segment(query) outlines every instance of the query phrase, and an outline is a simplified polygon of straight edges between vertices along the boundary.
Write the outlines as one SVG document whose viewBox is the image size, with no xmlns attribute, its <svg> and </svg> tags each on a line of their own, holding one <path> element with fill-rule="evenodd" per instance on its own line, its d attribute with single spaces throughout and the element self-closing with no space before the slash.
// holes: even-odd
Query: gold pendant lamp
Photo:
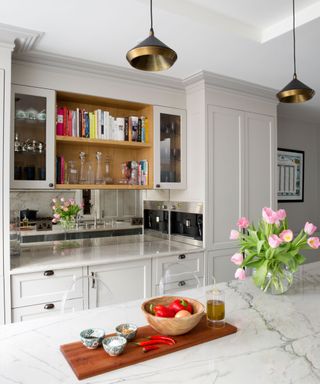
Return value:
<svg viewBox="0 0 320 384">
<path fill-rule="evenodd" d="M 311 99 L 315 95 L 315 91 L 300 81 L 298 80 L 296 72 L 296 50 L 295 27 L 295 0 L 293 0 L 293 51 L 294 67 L 294 71 L 293 80 L 286 85 L 281 91 L 276 94 L 280 102 L 287 103 L 299 103 L 307 101 Z"/>
<path fill-rule="evenodd" d="M 149 37 L 144 40 L 139 44 L 133 48 L 127 53 L 126 57 L 131 66 L 137 69 L 147 71 L 160 71 L 169 69 L 173 65 L 177 59 L 177 55 L 175 51 L 170 48 L 154 36 L 153 23 L 152 0 L 150 0 L 150 12 L 151 24 L 150 33 Z"/>
</svg>

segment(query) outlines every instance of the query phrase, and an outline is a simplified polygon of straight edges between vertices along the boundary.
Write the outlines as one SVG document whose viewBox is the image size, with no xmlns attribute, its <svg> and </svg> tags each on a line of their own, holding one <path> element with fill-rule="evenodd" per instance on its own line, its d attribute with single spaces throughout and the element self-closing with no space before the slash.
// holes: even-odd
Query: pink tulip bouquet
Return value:
<svg viewBox="0 0 320 384">
<path fill-rule="evenodd" d="M 257 227 L 249 223 L 248 219 L 244 217 L 240 218 L 237 223 L 238 230 L 231 230 L 230 240 L 240 240 L 240 252 L 233 255 L 230 260 L 239 267 L 235 273 L 235 278 L 242 280 L 246 278 L 246 268 L 253 269 L 253 282 L 264 291 L 270 291 L 274 293 L 283 293 L 292 283 L 292 275 L 305 260 L 304 256 L 300 254 L 301 249 L 318 249 L 320 245 L 320 238 L 312 236 L 316 230 L 316 226 L 311 223 L 307 222 L 304 227 L 296 237 L 288 227 L 288 223 L 285 209 L 274 211 L 270 208 L 263 208 L 262 213 L 262 218 Z"/>
<path fill-rule="evenodd" d="M 52 201 L 53 218 L 52 221 L 54 223 L 59 223 L 66 229 L 70 229 L 74 226 L 76 215 L 80 212 L 81 208 L 75 201 L 74 199 L 64 199 L 63 197 L 59 199 L 54 198 Z"/>
</svg>

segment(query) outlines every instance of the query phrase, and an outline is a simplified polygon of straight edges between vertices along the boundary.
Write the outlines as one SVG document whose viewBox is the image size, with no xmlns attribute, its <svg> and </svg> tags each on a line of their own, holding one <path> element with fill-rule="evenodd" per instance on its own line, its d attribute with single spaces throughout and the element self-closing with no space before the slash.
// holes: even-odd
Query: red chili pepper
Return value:
<svg viewBox="0 0 320 384">
<path fill-rule="evenodd" d="M 169 341 L 173 344 L 177 343 L 176 342 L 173 338 L 165 336 L 159 335 L 155 335 L 151 336 L 146 337 L 151 340 L 164 340 Z"/>
<path fill-rule="evenodd" d="M 182 310 L 186 310 L 192 314 L 193 312 L 193 308 L 191 304 L 186 300 L 182 299 L 175 299 L 169 306 L 169 308 L 173 310 L 176 313 Z"/>
<path fill-rule="evenodd" d="M 151 340 L 143 341 L 135 343 L 134 344 L 141 346 L 146 346 L 160 344 L 172 345 L 176 342 L 174 342 L 167 340 L 163 340 L 157 339 L 155 340 Z"/>
<path fill-rule="evenodd" d="M 149 352 L 147 351 L 154 350 L 158 349 L 160 348 L 154 345 L 151 345 L 149 346 L 142 347 L 144 348 L 142 349 L 144 353 Z"/>
<path fill-rule="evenodd" d="M 174 310 L 170 308 L 163 305 L 157 305 L 153 307 L 153 310 L 156 316 L 161 317 L 163 317 L 170 318 L 175 316 L 175 314 Z"/>
</svg>

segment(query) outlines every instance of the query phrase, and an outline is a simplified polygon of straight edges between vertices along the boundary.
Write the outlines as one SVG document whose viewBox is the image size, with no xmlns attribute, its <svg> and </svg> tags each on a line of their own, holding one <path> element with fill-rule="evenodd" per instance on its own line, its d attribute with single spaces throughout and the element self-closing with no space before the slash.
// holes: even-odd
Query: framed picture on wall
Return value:
<svg viewBox="0 0 320 384">
<path fill-rule="evenodd" d="M 278 202 L 304 202 L 304 151 L 286 149 L 278 148 L 277 156 L 278 196 Z"/>
</svg>

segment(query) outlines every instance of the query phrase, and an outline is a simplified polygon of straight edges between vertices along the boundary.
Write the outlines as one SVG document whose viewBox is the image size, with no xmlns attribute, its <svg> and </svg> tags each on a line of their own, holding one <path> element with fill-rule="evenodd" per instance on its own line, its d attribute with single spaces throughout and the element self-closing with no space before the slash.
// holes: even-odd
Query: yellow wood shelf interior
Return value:
<svg viewBox="0 0 320 384">
<path fill-rule="evenodd" d="M 110 190 L 121 189 L 121 190 L 125 189 L 130 190 L 141 190 L 152 189 L 152 186 L 146 185 L 141 186 L 141 185 L 118 184 L 117 184 L 56 184 L 55 187 L 56 189 L 63 190 L 83 189 Z"/>
<path fill-rule="evenodd" d="M 56 136 L 56 142 L 59 143 L 68 143 L 76 145 L 76 144 L 81 145 L 95 145 L 111 147 L 128 148 L 132 148 L 136 149 L 143 148 L 151 148 L 151 144 L 147 143 L 138 142 L 120 141 L 107 140 L 86 138 L 66 136 Z"/>
</svg>

